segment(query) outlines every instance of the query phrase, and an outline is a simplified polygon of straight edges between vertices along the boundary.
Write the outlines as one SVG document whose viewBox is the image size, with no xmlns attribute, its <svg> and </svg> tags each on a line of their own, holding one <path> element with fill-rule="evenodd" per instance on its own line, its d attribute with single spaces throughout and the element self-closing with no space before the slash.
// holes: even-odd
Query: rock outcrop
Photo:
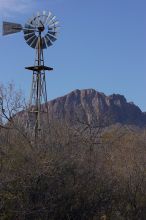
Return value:
<svg viewBox="0 0 146 220">
<path fill-rule="evenodd" d="M 79 121 L 88 123 L 92 122 L 95 123 L 99 122 L 103 124 L 109 125 L 117 123 L 134 125 L 139 126 L 146 126 L 146 114 L 141 111 L 139 107 L 134 104 L 130 102 L 127 102 L 124 96 L 117 94 L 115 94 L 108 96 L 93 89 L 86 89 L 84 90 L 76 90 L 64 96 L 48 102 L 49 111 L 49 115 L 51 120 L 59 120 L 66 121 L 71 124 L 73 124 Z"/>
</svg>

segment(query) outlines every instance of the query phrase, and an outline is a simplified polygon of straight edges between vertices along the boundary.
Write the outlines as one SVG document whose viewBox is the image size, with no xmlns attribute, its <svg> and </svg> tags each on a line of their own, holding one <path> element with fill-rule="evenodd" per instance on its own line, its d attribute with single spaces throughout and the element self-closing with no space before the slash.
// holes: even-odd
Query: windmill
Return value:
<svg viewBox="0 0 146 220">
<path fill-rule="evenodd" d="M 24 38 L 29 46 L 36 50 L 36 54 L 35 59 L 34 66 L 26 67 L 26 69 L 32 71 L 33 73 L 31 92 L 29 104 L 29 108 L 31 113 L 34 113 L 35 117 L 34 124 L 34 129 L 35 139 L 36 141 L 38 137 L 41 129 L 41 115 L 44 111 L 48 114 L 47 97 L 46 82 L 45 71 L 50 71 L 54 69 L 52 68 L 44 65 L 44 59 L 43 50 L 53 45 L 53 43 L 57 40 L 57 36 L 59 27 L 58 24 L 60 23 L 56 20 L 56 16 L 55 16 L 50 12 L 48 13 L 44 11 L 43 13 L 39 13 L 39 12 L 27 21 L 24 26 L 20 24 L 8 22 L 3 21 L 3 35 L 7 35 L 12 34 L 23 31 L 24 35 Z"/>
</svg>

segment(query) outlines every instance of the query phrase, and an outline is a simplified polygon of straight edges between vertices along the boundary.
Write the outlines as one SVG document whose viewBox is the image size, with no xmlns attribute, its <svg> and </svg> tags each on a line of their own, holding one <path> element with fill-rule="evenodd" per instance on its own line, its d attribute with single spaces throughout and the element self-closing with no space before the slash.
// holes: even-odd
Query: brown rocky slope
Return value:
<svg viewBox="0 0 146 220">
<path fill-rule="evenodd" d="M 59 120 L 66 121 L 72 125 L 78 121 L 87 123 L 92 122 L 96 123 L 100 121 L 101 122 L 107 125 L 115 124 L 117 123 L 134 125 L 139 126 L 146 126 L 146 114 L 141 111 L 139 107 L 134 104 L 130 102 L 127 102 L 124 96 L 117 94 L 115 94 L 108 96 L 93 89 L 87 89 L 83 90 L 76 90 L 62 97 L 53 100 L 48 102 L 49 114 L 51 120 Z"/>
</svg>

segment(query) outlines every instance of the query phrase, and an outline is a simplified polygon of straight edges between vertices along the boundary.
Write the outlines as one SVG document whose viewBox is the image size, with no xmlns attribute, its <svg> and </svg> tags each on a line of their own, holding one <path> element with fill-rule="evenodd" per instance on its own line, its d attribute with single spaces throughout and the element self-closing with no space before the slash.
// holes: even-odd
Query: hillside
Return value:
<svg viewBox="0 0 146 220">
<path fill-rule="evenodd" d="M 48 103 L 50 119 L 52 120 L 56 119 L 66 121 L 71 124 L 75 124 L 78 121 L 91 122 L 95 123 L 99 121 L 107 125 L 109 125 L 117 123 L 133 125 L 140 126 L 146 126 L 146 115 L 140 109 L 140 108 L 131 102 L 127 102 L 126 98 L 123 95 L 115 94 L 108 96 L 93 89 L 86 89 L 84 90 L 76 90 L 62 97 L 60 97 L 49 102 Z"/>
</svg>

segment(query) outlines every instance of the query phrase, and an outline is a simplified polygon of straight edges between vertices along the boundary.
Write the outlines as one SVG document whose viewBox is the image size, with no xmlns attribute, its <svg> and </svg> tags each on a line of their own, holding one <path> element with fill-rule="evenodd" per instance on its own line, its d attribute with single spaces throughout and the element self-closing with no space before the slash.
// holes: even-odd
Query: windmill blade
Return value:
<svg viewBox="0 0 146 220">
<path fill-rule="evenodd" d="M 43 36 L 42 40 L 41 44 L 42 42 L 42 48 L 45 49 L 47 48 L 47 45 L 44 37 Z"/>
<path fill-rule="evenodd" d="M 24 36 L 30 36 L 34 34 L 35 34 L 35 32 L 29 33 L 25 32 L 27 33 L 24 33 Z"/>
<path fill-rule="evenodd" d="M 22 29 L 22 25 L 20 24 L 8 22 L 5 22 L 4 20 L 3 25 L 3 30 L 2 35 L 7 35 L 16 33 L 21 31 Z"/>
<path fill-rule="evenodd" d="M 39 17 L 35 15 L 34 14 L 32 18 L 28 20 L 26 24 L 29 24 L 27 25 L 34 27 L 32 28 L 36 28 L 36 27 L 38 23 L 38 19 L 37 21 L 38 18 Z"/>
<path fill-rule="evenodd" d="M 37 27 L 36 26 L 36 21 L 35 23 L 36 16 L 32 15 L 34 16 L 25 23 L 27 24 L 33 28 Z"/>
<path fill-rule="evenodd" d="M 56 16 L 53 16 L 48 23 L 48 26 L 50 24 L 55 20 Z"/>
<path fill-rule="evenodd" d="M 46 35 L 45 37 L 46 41 L 48 47 L 53 45 L 53 44 L 50 39 L 49 36 Z"/>
<path fill-rule="evenodd" d="M 52 36 L 57 37 L 58 32 L 56 32 L 52 31 L 54 32 L 50 31 L 47 33 L 50 34 Z"/>
<path fill-rule="evenodd" d="M 29 25 L 31 29 L 35 29 L 36 28 L 34 24 L 30 23 L 26 23 L 26 25 Z"/>
<path fill-rule="evenodd" d="M 51 41 L 53 42 L 57 40 L 58 39 L 54 36 L 48 33 L 46 36 L 48 36 Z"/>
<path fill-rule="evenodd" d="M 38 18 L 40 16 L 40 12 L 38 10 L 37 15 Z"/>
<path fill-rule="evenodd" d="M 43 17 L 41 17 L 43 16 L 39 17 L 39 25 L 37 26 L 44 27 L 43 21 Z"/>
<path fill-rule="evenodd" d="M 52 26 L 54 27 L 49 27 L 48 30 L 51 31 L 56 31 L 60 29 L 60 26 Z"/>
<path fill-rule="evenodd" d="M 30 45 L 36 37 L 34 34 L 32 37 L 31 37 L 26 41 L 28 45 Z"/>
<path fill-rule="evenodd" d="M 27 32 L 28 30 L 28 32 L 32 32 L 36 31 L 36 27 L 32 27 L 32 26 L 26 23 L 23 29 L 23 30 Z"/>
<path fill-rule="evenodd" d="M 50 28 L 57 25 L 58 23 L 59 25 L 59 21 L 56 21 L 49 25 Z"/>
<path fill-rule="evenodd" d="M 28 35 L 34 33 L 35 33 L 34 30 L 27 29 L 23 29 L 24 35 Z"/>
<path fill-rule="evenodd" d="M 43 15 L 46 15 L 46 11 L 43 11 Z"/>
<path fill-rule="evenodd" d="M 45 25 L 47 18 L 47 16 L 45 15 L 42 16 L 42 21 L 43 25 Z"/>
<path fill-rule="evenodd" d="M 46 21 L 48 17 L 48 14 L 47 16 L 46 11 L 43 11 L 42 20 L 43 25 L 45 25 Z"/>
<path fill-rule="evenodd" d="M 26 23 L 27 24 L 35 28 L 35 26 L 33 22 L 36 16 L 33 15 Z"/>
<path fill-rule="evenodd" d="M 47 44 L 47 41 L 45 37 L 44 36 L 44 40 L 47 48 L 48 45 Z"/>
<path fill-rule="evenodd" d="M 42 20 L 43 16 L 40 12 L 37 12 L 36 22 L 36 26 L 43 26 L 44 25 L 43 22 L 43 18 Z"/>
<path fill-rule="evenodd" d="M 24 35 L 24 39 L 27 41 L 28 40 L 34 36 L 36 35 L 33 33 L 29 34 Z"/>
<path fill-rule="evenodd" d="M 37 43 L 38 41 L 38 37 L 35 36 L 35 38 L 30 45 L 32 48 L 36 48 Z"/>
<path fill-rule="evenodd" d="M 53 14 L 50 12 L 49 11 L 45 24 L 45 26 L 50 18 L 50 16 Z"/>
<path fill-rule="evenodd" d="M 28 25 L 32 28 L 35 28 L 35 24 L 33 23 L 34 19 L 34 18 L 30 19 L 26 22 L 26 25 Z"/>
<path fill-rule="evenodd" d="M 41 17 L 39 15 L 37 18 L 36 16 L 35 23 L 36 27 L 43 26 L 41 19 Z"/>
</svg>

